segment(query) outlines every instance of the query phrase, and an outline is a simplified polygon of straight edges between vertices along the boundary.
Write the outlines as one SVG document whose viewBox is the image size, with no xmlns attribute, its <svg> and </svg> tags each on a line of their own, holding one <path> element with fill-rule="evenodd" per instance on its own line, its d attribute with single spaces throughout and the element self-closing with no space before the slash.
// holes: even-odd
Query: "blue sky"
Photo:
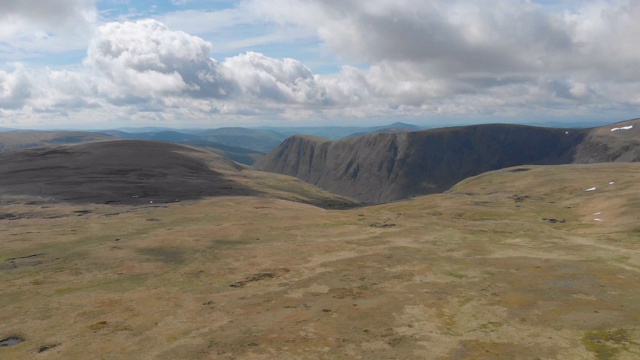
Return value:
<svg viewBox="0 0 640 360">
<path fill-rule="evenodd" d="M 377 0 L 260 0 L 214 1 L 184 0 L 162 1 L 104 0 L 8 0 L 0 3 L 0 127 L 25 128 L 97 128 L 123 126 L 165 126 L 172 127 L 366 125 L 402 121 L 425 125 L 450 123 L 616 121 L 638 117 L 640 94 L 639 2 L 628 0 L 559 1 L 493 0 Z"/>
</svg>

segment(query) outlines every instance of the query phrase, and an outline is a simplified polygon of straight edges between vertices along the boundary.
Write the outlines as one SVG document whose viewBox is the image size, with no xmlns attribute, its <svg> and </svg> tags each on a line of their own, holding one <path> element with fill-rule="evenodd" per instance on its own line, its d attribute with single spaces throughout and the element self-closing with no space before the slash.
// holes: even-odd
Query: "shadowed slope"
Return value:
<svg viewBox="0 0 640 360">
<path fill-rule="evenodd" d="M 592 129 L 588 134 L 583 143 L 578 147 L 575 159 L 575 163 L 625 162 L 636 162 L 640 161 L 640 120 L 636 119 L 617 123 Z"/>
<path fill-rule="evenodd" d="M 255 169 L 291 175 L 330 191 L 370 203 L 382 203 L 415 196 L 445 191 L 460 180 L 492 170 L 525 164 L 536 164 L 540 165 L 624 161 L 640 161 L 640 121 L 635 120 L 593 129 L 563 129 L 499 124 L 446 128 L 407 133 L 373 134 L 330 142 L 325 139 L 302 136 L 295 136 L 288 139 L 278 148 L 254 164 Z"/>
<path fill-rule="evenodd" d="M 278 181 L 267 181 L 274 179 L 274 174 L 261 174 L 225 158 L 207 151 L 180 145 L 160 142 L 129 140 L 117 140 L 51 148 L 32 149 L 14 153 L 0 154 L 0 193 L 5 194 L 36 196 L 60 201 L 129 204 L 140 204 L 154 202 L 169 202 L 213 196 L 270 196 L 282 198 L 295 198 L 300 201 L 325 205 L 332 204 L 336 206 L 355 203 L 347 199 L 343 199 L 306 184 L 289 184 L 289 192 L 278 189 Z M 286 179 L 280 182 L 291 181 Z"/>
<path fill-rule="evenodd" d="M 444 191 L 460 180 L 487 171 L 522 164 L 557 164 L 571 162 L 577 145 L 584 139 L 584 132 L 574 131 L 567 134 L 565 129 L 553 129 L 508 125 L 483 125 L 440 129 L 417 132 L 374 134 L 331 142 L 309 137 L 291 137 L 278 148 L 257 162 L 255 168 L 294 176 L 333 192 L 371 203 L 381 203 L 414 196 Z"/>
</svg>

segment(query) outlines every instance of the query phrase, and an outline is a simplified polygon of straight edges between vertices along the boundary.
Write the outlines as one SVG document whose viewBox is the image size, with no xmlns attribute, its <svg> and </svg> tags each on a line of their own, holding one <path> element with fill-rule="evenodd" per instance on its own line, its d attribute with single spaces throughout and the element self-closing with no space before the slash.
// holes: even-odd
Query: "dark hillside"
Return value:
<svg viewBox="0 0 640 360">
<path fill-rule="evenodd" d="M 640 120 L 632 120 L 598 128 L 584 129 L 565 129 L 499 124 L 443 128 L 415 132 L 370 134 L 331 142 L 325 139 L 295 136 L 288 139 L 275 150 L 261 159 L 254 165 L 256 169 L 291 175 L 330 191 L 370 203 L 382 203 L 414 196 L 445 191 L 460 180 L 488 171 L 525 164 L 536 165 L 606 162 L 629 162 L 640 161 Z"/>
<path fill-rule="evenodd" d="M 0 154 L 0 203 L 23 197 L 39 202 L 95 203 L 120 204 L 157 204 L 219 196 L 254 196 L 275 198 L 304 203 L 326 208 L 338 209 L 358 206 L 358 201 L 335 195 L 291 177 L 252 170 L 217 154 L 203 149 L 163 142 L 132 140 L 114 140 L 66 146 L 40 148 Z"/>
<path fill-rule="evenodd" d="M 179 145 L 158 142 L 127 140 L 118 140 L 68 146 L 32 149 L 19 152 L 0 154 L 0 193 L 34 195 L 62 201 L 77 202 L 99 202 L 129 204 L 156 202 L 165 202 L 219 195 L 248 195 L 256 193 L 224 178 L 219 171 L 212 170 L 212 163 L 217 169 L 229 171 L 239 171 L 241 166 L 231 161 L 207 152 Z"/>
</svg>

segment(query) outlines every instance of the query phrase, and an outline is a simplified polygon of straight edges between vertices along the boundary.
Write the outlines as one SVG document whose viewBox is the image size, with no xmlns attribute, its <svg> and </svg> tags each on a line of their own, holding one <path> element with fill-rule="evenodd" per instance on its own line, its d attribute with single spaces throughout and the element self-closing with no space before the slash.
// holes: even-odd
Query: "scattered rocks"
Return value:
<svg viewBox="0 0 640 360">
<path fill-rule="evenodd" d="M 334 295 L 332 296 L 337 299 L 345 299 L 349 298 L 354 300 L 361 299 L 365 297 L 365 293 L 362 289 L 352 288 L 341 288 L 333 290 Z"/>
<path fill-rule="evenodd" d="M 373 223 L 372 223 L 368 226 L 375 228 L 389 228 L 394 227 L 397 225 L 393 223 L 383 223 L 375 222 Z"/>
<path fill-rule="evenodd" d="M 15 269 L 19 267 L 30 266 L 38 266 L 43 264 L 43 261 L 37 260 L 26 260 L 31 259 L 45 254 L 33 254 L 25 256 L 18 257 L 8 258 L 4 260 L 4 261 L 0 263 L 0 270 L 4 270 Z"/>
<path fill-rule="evenodd" d="M 11 213 L 0 213 L 0 220 L 17 220 L 22 218 L 23 217 L 19 214 Z"/>
<path fill-rule="evenodd" d="M 89 327 L 92 331 L 97 332 L 105 328 L 108 324 L 108 322 L 106 321 L 99 321 L 89 326 Z"/>
<path fill-rule="evenodd" d="M 18 265 L 14 262 L 16 261 L 6 261 L 6 260 L 2 263 L 0 263 L 0 270 L 6 270 L 18 268 Z"/>
<path fill-rule="evenodd" d="M 490 202 L 486 201 L 475 201 L 473 202 L 474 206 L 487 206 L 491 204 Z"/>
<path fill-rule="evenodd" d="M 52 349 L 60 345 L 60 343 L 57 343 L 53 344 L 46 344 L 39 347 L 38 353 L 41 353 Z"/>
<path fill-rule="evenodd" d="M 244 287 L 247 283 L 259 281 L 269 279 L 275 278 L 275 274 L 271 273 L 258 273 L 254 275 L 245 279 L 246 280 L 239 281 L 231 284 L 228 286 L 235 288 L 239 288 Z"/>
<path fill-rule="evenodd" d="M 9 258 L 5 259 L 5 261 L 12 261 L 20 259 L 26 259 L 35 257 L 40 256 L 45 254 L 39 253 L 35 254 L 25 256 Z"/>
<path fill-rule="evenodd" d="M 303 304 L 295 305 L 288 305 L 283 308 L 287 309 L 296 309 L 309 310 L 311 307 L 311 305 L 304 303 Z"/>
<path fill-rule="evenodd" d="M 554 223 L 564 223 L 567 221 L 564 219 L 546 218 L 541 219 L 550 223 L 556 224 Z"/>
<path fill-rule="evenodd" d="M 512 199 L 516 203 L 524 202 L 525 200 L 530 198 L 530 196 L 526 195 L 521 195 L 515 194 L 509 197 L 509 199 Z"/>
</svg>

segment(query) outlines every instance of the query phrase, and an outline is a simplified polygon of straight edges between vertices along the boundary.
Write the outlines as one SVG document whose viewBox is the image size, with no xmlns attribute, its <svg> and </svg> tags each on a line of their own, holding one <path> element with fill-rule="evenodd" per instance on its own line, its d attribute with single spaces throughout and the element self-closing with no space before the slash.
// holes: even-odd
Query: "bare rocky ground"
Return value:
<svg viewBox="0 0 640 360">
<path fill-rule="evenodd" d="M 640 357 L 640 189 L 638 164 L 598 164 L 543 167 L 524 166 L 493 172 L 463 181 L 449 192 L 383 205 L 345 210 L 330 210 L 286 200 L 251 196 L 226 196 L 158 205 L 52 204 L 24 196 L 2 196 L 0 209 L 0 339 L 23 339 L 17 344 L 0 347 L 0 359 L 548 359 L 636 359 Z"/>
</svg>

